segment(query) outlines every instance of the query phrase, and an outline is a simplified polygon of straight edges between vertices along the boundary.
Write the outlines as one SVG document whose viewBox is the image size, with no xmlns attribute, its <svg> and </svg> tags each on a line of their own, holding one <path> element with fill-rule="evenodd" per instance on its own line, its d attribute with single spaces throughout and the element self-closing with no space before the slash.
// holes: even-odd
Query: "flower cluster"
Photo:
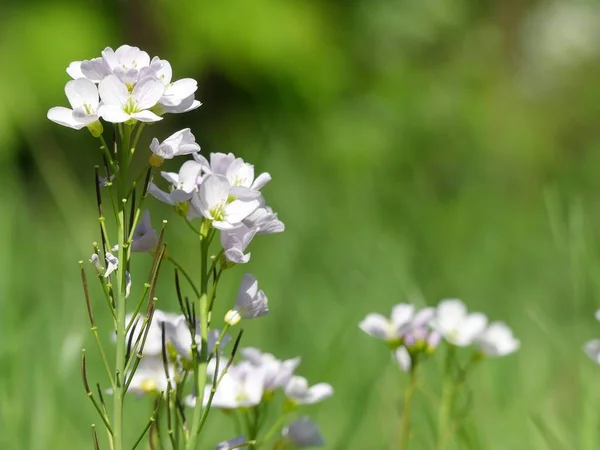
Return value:
<svg viewBox="0 0 600 450">
<path fill-rule="evenodd" d="M 278 390 L 285 396 L 283 412 L 295 411 L 299 406 L 318 403 L 333 395 L 333 387 L 325 382 L 310 386 L 305 378 L 294 374 L 300 363 L 300 357 L 281 361 L 271 354 L 249 347 L 240 350 L 242 360 L 236 364 L 219 365 L 217 361 L 223 360 L 222 348 L 232 340 L 223 330 L 211 330 L 207 343 L 208 347 L 206 354 L 215 356 L 210 359 L 207 374 L 212 384 L 205 387 L 202 406 L 242 412 L 250 408 L 260 408 L 273 401 Z M 198 351 L 202 352 L 200 331 L 196 326 L 193 338 L 190 333 L 190 318 L 185 315 L 173 314 L 156 309 L 146 333 L 140 361 L 127 391 L 138 395 L 149 394 L 163 395 L 184 381 L 186 372 L 192 368 L 192 342 Z M 295 447 L 323 446 L 323 439 L 316 424 L 306 417 L 294 422 L 281 430 L 281 440 Z M 126 321 L 131 325 L 127 338 L 127 342 L 135 342 L 142 338 L 140 326 L 144 320 L 144 315 L 133 316 L 129 314 Z M 191 393 L 184 401 L 187 406 L 195 409 L 197 396 Z M 218 445 L 235 445 L 248 441 L 244 436 Z"/>
<path fill-rule="evenodd" d="M 381 314 L 369 314 L 359 324 L 359 328 L 367 334 L 384 341 L 393 352 L 393 356 L 402 371 L 409 373 L 410 381 L 405 391 L 400 440 L 400 448 L 404 450 L 408 448 L 411 431 L 410 414 L 413 396 L 419 385 L 418 379 L 422 363 L 434 354 L 440 343 L 445 342 L 447 348 L 444 367 L 443 387 L 440 397 L 436 448 L 446 448 L 446 440 L 464 418 L 464 414 L 456 411 L 455 405 L 460 402 L 459 395 L 465 388 L 467 375 L 474 365 L 487 356 L 503 356 L 515 352 L 521 344 L 514 336 L 510 328 L 503 322 L 488 323 L 487 317 L 481 313 L 469 313 L 464 303 L 457 299 L 447 299 L 442 301 L 435 307 L 428 307 L 417 310 L 414 305 L 402 303 L 394 306 L 389 319 Z M 468 360 L 462 361 L 456 349 L 469 347 L 473 345 L 477 347 Z"/>
<path fill-rule="evenodd" d="M 271 445 L 273 439 L 277 448 L 317 446 L 324 444 L 319 429 L 306 417 L 284 426 L 290 414 L 302 405 L 317 403 L 333 394 L 333 388 L 324 382 L 310 387 L 305 378 L 295 374 L 300 358 L 283 361 L 252 348 L 239 349 L 244 359 L 234 364 L 242 334 L 240 330 L 234 340 L 226 333 L 241 321 L 264 317 L 269 311 L 268 298 L 250 273 L 242 275 L 235 301 L 231 301 L 219 328 L 214 327 L 213 309 L 217 299 L 217 288 L 227 271 L 237 264 L 248 264 L 252 258 L 248 249 L 255 235 L 281 233 L 286 227 L 265 201 L 261 188 L 271 181 L 270 173 L 255 173 L 254 166 L 231 153 L 212 153 L 205 159 L 191 129 L 184 128 L 163 139 L 153 137 L 147 150 L 147 167 L 139 174 L 132 174 L 131 162 L 145 124 L 161 120 L 165 114 L 187 112 L 201 106 L 195 98 L 198 83 L 190 77 L 173 81 L 170 63 L 132 46 L 124 45 L 114 50 L 108 46 L 99 57 L 71 63 L 66 70 L 72 79 L 66 83 L 65 90 L 71 108 L 53 107 L 46 114 L 51 121 L 75 129 L 87 128 L 99 141 L 104 169 L 101 177 L 99 165 L 95 170 L 97 208 L 101 234 L 101 245 L 95 244 L 90 261 L 102 289 L 114 326 L 112 337 L 117 349 L 113 367 L 108 361 L 98 331 L 84 266 L 81 261 L 81 274 L 89 317 L 111 386 L 103 391 L 112 393 L 113 408 L 107 408 L 99 388 L 97 399 L 88 386 L 85 353 L 82 359 L 82 375 L 86 391 L 109 433 L 113 450 L 132 448 L 124 442 L 123 403 L 127 393 L 153 397 L 156 408 L 135 447 L 148 431 L 149 446 L 154 448 L 161 417 L 168 422 L 172 448 L 197 449 L 202 429 L 211 410 L 215 408 L 225 409 L 236 414 L 254 414 L 254 419 L 247 421 L 246 437 L 219 444 L 218 448 Z M 196 250 L 198 281 L 193 278 L 165 249 L 165 220 L 159 233 L 155 230 L 145 203 L 152 197 L 172 206 L 184 224 L 184 230 L 192 229 L 190 251 Z M 181 312 L 169 313 L 157 308 L 156 287 L 162 265 L 169 263 L 175 266 L 175 295 Z M 140 252 L 153 258 L 151 269 L 136 302 L 136 287 L 130 274 L 132 263 Z M 276 399 L 278 391 L 284 397 L 280 418 L 268 433 L 262 433 L 263 420 L 257 420 Z M 159 172 L 169 186 L 164 190 L 156 185 L 157 171 L 167 159 L 187 157 L 177 172 Z M 107 223 L 102 201 L 110 197 L 117 240 L 113 240 L 113 230 Z M 113 145 L 109 147 L 104 138 L 104 121 L 113 124 Z M 233 340 L 231 352 L 226 356 L 223 349 Z M 185 403 L 194 409 L 191 415 L 184 411 Z M 181 275 L 186 280 L 185 287 L 180 284 Z"/>
<path fill-rule="evenodd" d="M 469 313 L 464 303 L 457 299 L 441 300 L 437 308 L 427 307 L 417 311 L 412 304 L 399 304 L 393 307 L 390 319 L 378 314 L 368 314 L 359 325 L 360 329 L 369 335 L 384 340 L 390 346 L 402 371 L 409 371 L 414 361 L 423 355 L 431 355 L 442 339 L 450 345 L 457 347 L 467 347 L 473 345 L 477 347 L 476 358 L 487 356 L 504 356 L 514 352 L 519 348 L 520 342 L 514 337 L 510 328 L 503 322 L 488 323 L 487 317 L 481 313 Z"/>
<path fill-rule="evenodd" d="M 48 110 L 48 118 L 61 125 L 75 129 L 88 127 L 94 136 L 99 136 L 103 130 L 99 118 L 111 123 L 152 122 L 160 121 L 165 113 L 183 113 L 197 108 L 201 105 L 194 97 L 197 87 L 197 82 L 189 77 L 172 82 L 172 69 L 170 63 L 156 56 L 151 59 L 148 53 L 132 46 L 123 45 L 114 50 L 108 46 L 101 52 L 101 56 L 88 60 L 71 62 L 66 71 L 72 79 L 65 85 L 65 93 L 72 108 L 55 107 Z"/>
</svg>

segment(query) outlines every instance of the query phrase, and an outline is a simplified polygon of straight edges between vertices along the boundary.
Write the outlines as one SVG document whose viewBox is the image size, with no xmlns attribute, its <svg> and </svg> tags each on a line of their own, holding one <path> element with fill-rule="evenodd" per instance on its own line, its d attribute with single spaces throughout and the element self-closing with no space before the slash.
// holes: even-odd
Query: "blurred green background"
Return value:
<svg viewBox="0 0 600 450">
<path fill-rule="evenodd" d="M 600 336 L 593 314 L 600 305 L 598 236 L 600 175 L 600 3 L 592 1 L 494 0 L 366 0 L 90 1 L 4 0 L 0 6 L 0 260 L 0 449 L 92 449 L 89 424 L 98 420 L 81 387 L 79 368 L 80 347 L 87 347 L 96 379 L 103 381 L 86 315 L 76 261 L 88 259 L 97 230 L 91 168 L 101 160 L 90 133 L 62 128 L 45 119 L 49 107 L 67 104 L 63 91 L 68 62 L 94 57 L 106 46 L 135 45 L 172 62 L 175 78 L 195 77 L 203 106 L 194 112 L 166 118 L 143 135 L 137 162 L 144 164 L 150 139 L 190 125 L 205 154 L 214 151 L 234 152 L 274 176 L 264 195 L 288 227 L 284 234 L 255 239 L 250 269 L 270 298 L 271 315 L 247 325 L 244 341 L 284 358 L 302 355 L 300 373 L 313 382 L 326 381 L 335 386 L 335 397 L 307 411 L 321 424 L 329 450 L 389 449 L 398 435 L 401 391 L 406 382 L 382 345 L 360 333 L 356 325 L 368 311 L 387 313 L 394 303 L 434 304 L 444 297 L 458 297 L 495 320 L 506 320 L 523 343 L 517 355 L 482 363 L 468 383 L 474 399 L 465 427 L 456 434 L 456 449 L 599 449 L 600 441 L 600 370 L 580 350 L 585 341 Z M 428 363 L 428 394 L 417 395 L 414 449 L 431 449 L 439 364 Z M 167 236 L 171 254 L 191 269 L 197 259 L 188 229 L 170 210 L 153 202 L 154 223 L 170 218 Z M 213 415 L 204 449 L 234 433 L 226 419 Z M 161 309 L 176 309 L 170 267 L 166 267 L 158 293 Z M 151 405 L 133 397 L 127 407 L 133 417 L 131 435 L 136 435 Z M 242 272 L 237 269 L 228 276 L 219 307 L 226 309 Z M 108 326 L 99 296 L 95 310 L 108 342 Z M 133 280 L 142 280 L 150 262 L 142 254 Z"/>
</svg>

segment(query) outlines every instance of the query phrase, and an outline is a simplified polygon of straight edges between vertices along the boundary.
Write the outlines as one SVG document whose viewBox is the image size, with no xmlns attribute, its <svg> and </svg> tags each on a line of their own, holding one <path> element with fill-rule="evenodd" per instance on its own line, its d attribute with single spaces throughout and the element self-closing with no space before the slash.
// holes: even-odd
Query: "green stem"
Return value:
<svg viewBox="0 0 600 450">
<path fill-rule="evenodd" d="M 288 417 L 288 413 L 283 413 L 277 420 L 269 430 L 268 430 L 263 439 L 262 442 L 266 443 L 267 442 L 274 437 L 276 433 L 278 433 L 282 429 L 284 424 Z"/>
<path fill-rule="evenodd" d="M 405 390 L 404 403 L 401 426 L 400 450 L 407 450 L 409 445 L 410 435 L 410 422 L 412 401 L 417 385 L 418 378 L 417 374 L 418 368 L 418 361 L 416 358 L 410 368 L 410 379 L 409 384 Z"/>
<path fill-rule="evenodd" d="M 450 421 L 451 419 L 452 405 L 454 390 L 454 378 L 452 372 L 455 353 L 455 347 L 449 344 L 448 346 L 445 364 L 445 369 L 443 386 L 438 418 L 438 430 L 436 450 L 444 450 L 446 443 L 446 439 Z"/>
<path fill-rule="evenodd" d="M 105 140 L 103 136 L 101 134 L 99 137 L 101 144 L 101 148 L 108 162 L 113 173 L 114 174 L 116 174 L 116 168 L 112 156 Z M 108 183 L 111 180 L 107 180 Z"/>
<path fill-rule="evenodd" d="M 118 184 L 117 193 L 118 197 L 116 202 L 118 207 L 117 223 L 118 237 L 118 259 L 116 304 L 117 313 L 116 330 L 117 337 L 115 371 L 115 387 L 113 395 L 113 450 L 124 450 L 123 439 L 123 408 L 125 375 L 126 329 L 125 317 L 126 313 L 126 272 L 128 264 L 127 257 L 127 231 L 125 227 L 126 214 L 125 189 L 128 171 L 128 157 L 131 139 L 132 126 L 124 125 L 123 138 L 119 157 L 121 162 L 117 176 Z"/>
<path fill-rule="evenodd" d="M 207 348 L 208 328 L 208 282 L 209 278 L 208 267 L 208 257 L 209 249 L 213 234 L 209 233 L 208 223 L 203 222 L 202 228 L 205 232 L 201 233 L 200 237 L 201 243 L 201 283 L 200 290 L 201 294 L 198 300 L 198 306 L 197 310 L 200 316 L 200 324 L 201 346 L 200 352 L 194 350 L 194 369 L 196 401 L 191 427 L 190 437 L 185 450 L 194 450 L 200 433 L 202 424 L 204 391 L 206 385 L 208 358 Z"/>
</svg>

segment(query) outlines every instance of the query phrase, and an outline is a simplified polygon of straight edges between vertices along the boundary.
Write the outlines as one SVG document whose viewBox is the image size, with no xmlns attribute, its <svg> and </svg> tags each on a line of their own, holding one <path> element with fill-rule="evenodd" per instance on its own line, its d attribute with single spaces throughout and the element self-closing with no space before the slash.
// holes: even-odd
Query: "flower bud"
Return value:
<svg viewBox="0 0 600 450">
<path fill-rule="evenodd" d="M 235 310 L 229 310 L 226 314 L 224 319 L 225 323 L 226 323 L 231 326 L 234 326 L 240 322 L 241 318 L 241 316 L 239 312 Z"/>
<path fill-rule="evenodd" d="M 159 168 L 164 164 L 164 158 L 153 153 L 152 153 L 149 159 L 149 163 L 152 167 Z"/>
<path fill-rule="evenodd" d="M 92 136 L 97 138 L 101 136 L 103 132 L 103 126 L 101 122 L 100 121 L 96 121 L 87 125 L 87 127 L 90 132 Z"/>
</svg>

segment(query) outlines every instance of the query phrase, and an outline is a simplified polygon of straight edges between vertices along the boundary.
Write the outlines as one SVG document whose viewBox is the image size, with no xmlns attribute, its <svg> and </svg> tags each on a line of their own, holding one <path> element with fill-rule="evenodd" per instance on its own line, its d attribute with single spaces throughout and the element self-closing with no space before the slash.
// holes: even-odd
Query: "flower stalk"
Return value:
<svg viewBox="0 0 600 450">
<path fill-rule="evenodd" d="M 404 400 L 404 404 L 401 422 L 401 432 L 399 450 L 407 450 L 409 447 L 411 423 L 411 411 L 413 399 L 418 383 L 418 356 L 413 361 L 409 373 L 409 383 L 405 390 Z"/>
</svg>

